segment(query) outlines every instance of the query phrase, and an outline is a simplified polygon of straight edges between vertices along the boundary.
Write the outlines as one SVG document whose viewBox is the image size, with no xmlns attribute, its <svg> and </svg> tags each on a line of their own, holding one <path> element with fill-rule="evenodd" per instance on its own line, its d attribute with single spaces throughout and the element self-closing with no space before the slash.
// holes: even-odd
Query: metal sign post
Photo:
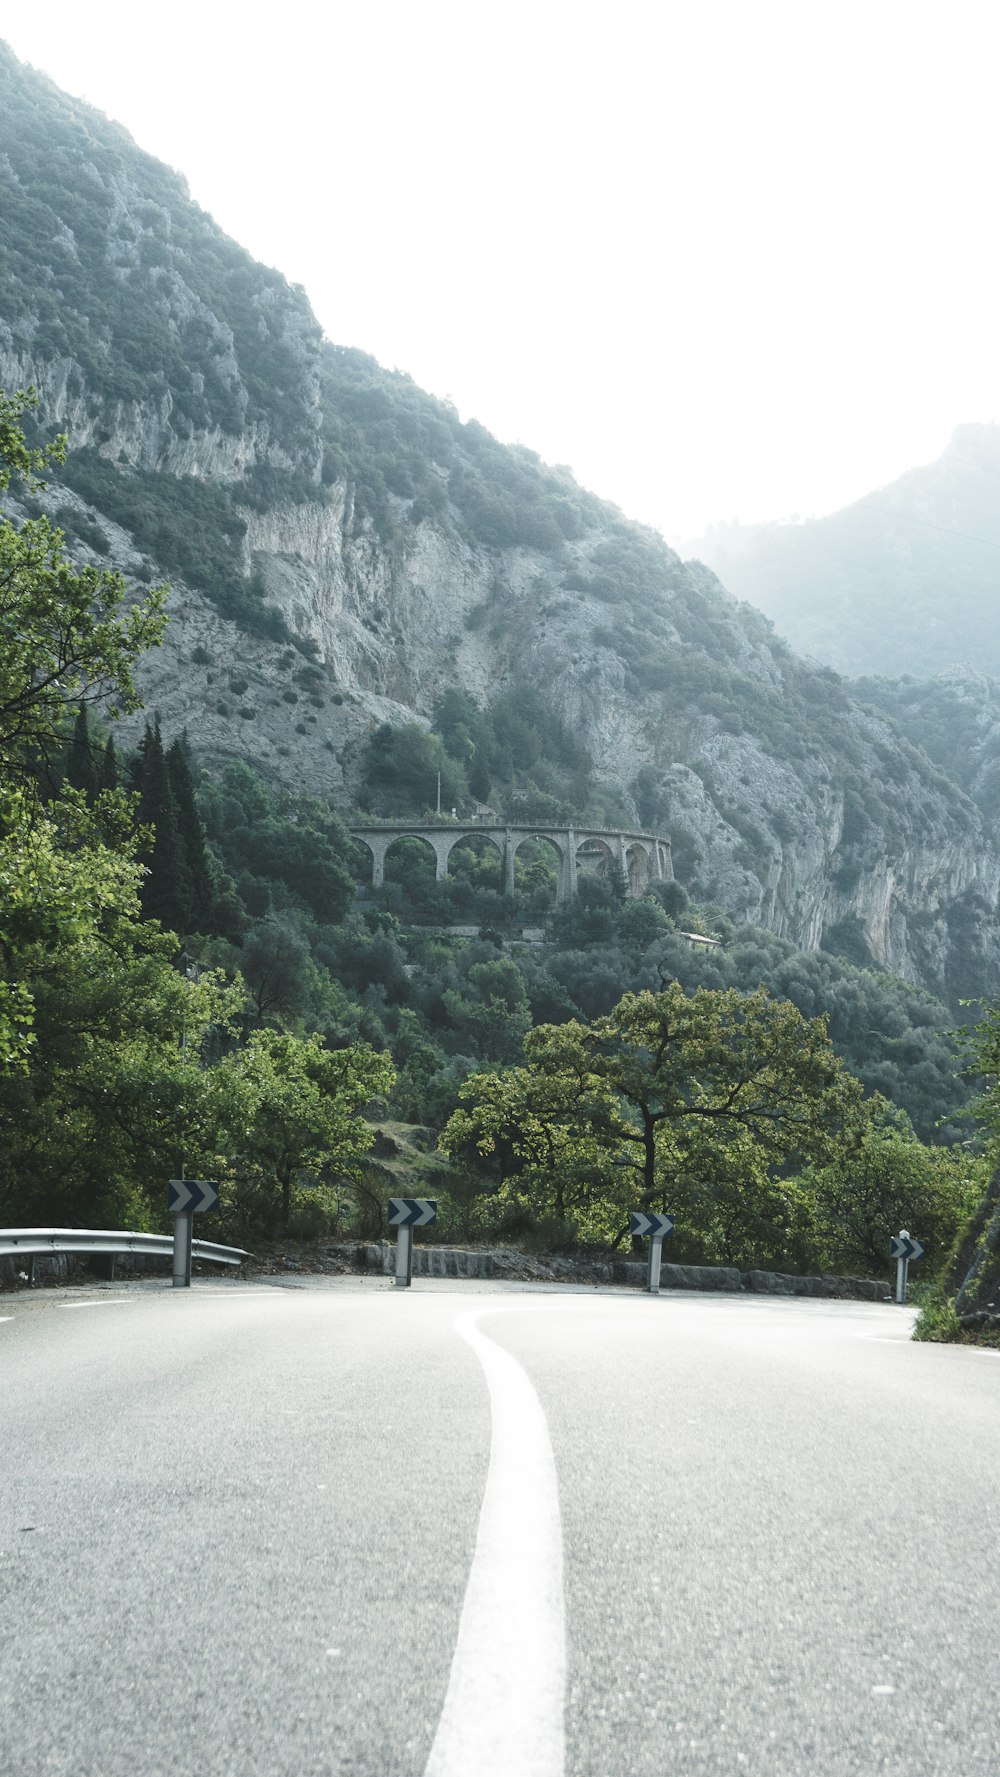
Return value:
<svg viewBox="0 0 1000 1777">
<path fill-rule="evenodd" d="M 662 1240 L 674 1232 L 675 1220 L 671 1216 L 655 1212 L 630 1212 L 630 1231 L 633 1237 L 650 1237 L 650 1246 L 647 1265 L 646 1290 L 650 1293 L 658 1295 L 662 1254 Z"/>
<path fill-rule="evenodd" d="M 389 1226 L 398 1228 L 395 1279 L 395 1287 L 410 1287 L 412 1279 L 413 1245 L 413 1227 L 431 1225 L 436 1220 L 437 1206 L 436 1200 L 389 1198 L 388 1219 Z"/>
<path fill-rule="evenodd" d="M 890 1248 L 890 1256 L 897 1260 L 896 1292 L 895 1299 L 897 1304 L 905 1304 L 908 1274 L 908 1265 L 911 1260 L 918 1260 L 924 1256 L 925 1247 L 905 1230 L 901 1230 L 898 1236 L 891 1237 Z"/>
<path fill-rule="evenodd" d="M 412 1280 L 413 1235 L 412 1228 L 400 1226 L 397 1232 L 397 1247 L 395 1277 L 395 1286 L 400 1287 L 410 1287 Z"/>
<path fill-rule="evenodd" d="M 191 1180 L 182 1178 L 169 1181 L 167 1210 L 174 1214 L 174 1231 L 172 1288 L 191 1287 L 193 1219 L 194 1213 L 214 1209 L 218 1202 L 218 1185 L 213 1181 Z"/>
<path fill-rule="evenodd" d="M 172 1275 L 172 1288 L 190 1288 L 192 1267 L 193 1217 L 192 1212 L 179 1212 L 175 1215 Z"/>
</svg>

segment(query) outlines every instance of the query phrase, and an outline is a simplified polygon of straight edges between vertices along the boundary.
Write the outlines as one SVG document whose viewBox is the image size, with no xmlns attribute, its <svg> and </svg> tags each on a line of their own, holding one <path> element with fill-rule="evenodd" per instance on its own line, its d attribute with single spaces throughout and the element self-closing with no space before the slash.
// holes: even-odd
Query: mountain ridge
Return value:
<svg viewBox="0 0 1000 1777">
<path fill-rule="evenodd" d="M 187 199 L 184 183 L 137 150 L 123 131 L 0 54 L 0 382 L 38 386 L 45 428 L 68 430 L 72 454 L 41 497 L 81 559 L 113 562 L 138 586 L 169 577 L 172 620 L 165 645 L 143 665 L 146 704 L 210 766 L 248 757 L 277 783 L 311 789 L 347 807 L 362 789 L 366 743 L 378 723 L 428 725 L 443 693 L 460 686 L 484 706 L 521 687 L 544 699 L 588 755 L 591 808 L 669 831 L 679 874 L 693 892 L 808 949 L 859 928 L 874 963 L 956 998 L 970 979 L 1000 982 L 1000 942 L 992 936 L 1000 890 L 1000 860 L 974 803 L 882 713 L 855 703 L 835 674 L 796 658 L 762 615 L 731 595 L 707 567 L 683 563 L 656 533 L 635 524 L 521 447 L 508 447 L 359 351 L 325 342 L 302 293 L 252 260 Z"/>
<path fill-rule="evenodd" d="M 917 467 L 832 514 L 799 523 L 713 526 L 686 548 L 720 574 L 733 591 L 765 611 L 793 647 L 852 677 L 867 674 L 931 676 L 966 659 L 993 676 L 1000 676 L 1000 648 L 993 617 L 1000 572 L 1000 424 L 966 424 L 956 428 L 944 452 L 934 462 Z M 960 612 L 962 631 L 956 639 L 953 613 Z"/>
</svg>

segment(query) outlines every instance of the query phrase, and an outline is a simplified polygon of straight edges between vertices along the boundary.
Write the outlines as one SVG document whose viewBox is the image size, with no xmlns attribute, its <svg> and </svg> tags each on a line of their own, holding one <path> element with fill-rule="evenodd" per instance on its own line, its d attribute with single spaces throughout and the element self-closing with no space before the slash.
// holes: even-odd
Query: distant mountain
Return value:
<svg viewBox="0 0 1000 1777">
<path fill-rule="evenodd" d="M 168 638 L 142 668 L 146 705 L 210 767 L 247 757 L 272 781 L 350 805 L 365 788 L 369 738 L 380 725 L 430 724 L 450 691 L 490 714 L 493 755 L 475 754 L 475 795 L 489 801 L 492 772 L 573 804 L 581 818 L 653 825 L 671 835 L 677 875 L 691 892 L 806 948 L 841 948 L 953 998 L 1000 983 L 1000 856 L 973 801 L 881 712 L 860 706 L 833 672 L 798 659 L 757 612 L 735 601 L 706 567 L 685 565 L 661 540 L 522 448 L 509 448 L 366 355 L 325 341 L 302 291 L 256 263 L 192 202 L 181 178 L 140 151 L 121 129 L 0 49 L 0 387 L 38 386 L 41 429 L 67 431 L 71 455 L 42 498 L 80 560 L 113 562 L 137 585 L 171 580 Z"/>
<path fill-rule="evenodd" d="M 969 661 L 988 674 L 1000 677 L 1000 625 L 996 622 L 1000 588 L 1000 425 L 965 425 L 957 429 L 942 457 L 832 515 L 798 524 L 717 524 L 684 551 L 712 567 L 733 594 L 765 612 L 794 648 L 847 674 L 933 675 L 955 662 Z"/>
</svg>

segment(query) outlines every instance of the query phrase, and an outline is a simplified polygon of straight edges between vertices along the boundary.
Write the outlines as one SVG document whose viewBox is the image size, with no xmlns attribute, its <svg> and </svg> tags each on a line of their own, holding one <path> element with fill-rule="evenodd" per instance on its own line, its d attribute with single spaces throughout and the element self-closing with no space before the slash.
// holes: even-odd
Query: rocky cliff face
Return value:
<svg viewBox="0 0 1000 1777">
<path fill-rule="evenodd" d="M 1000 861 L 973 802 L 884 716 L 853 703 L 835 674 L 799 661 L 752 608 L 738 605 L 715 579 L 524 451 L 507 450 L 399 377 L 323 343 L 302 295 L 254 265 L 190 203 L 179 180 L 138 153 L 122 133 L 0 55 L 0 173 L 15 211 L 54 142 L 61 147 L 63 190 L 31 251 L 63 305 L 32 302 L 21 263 L 4 266 L 0 383 L 38 386 L 45 429 L 65 429 L 88 474 L 55 479 L 44 497 L 82 558 L 111 561 L 138 584 L 169 577 L 172 621 L 165 644 L 142 668 L 147 704 L 211 766 L 246 757 L 275 780 L 349 803 L 358 789 L 364 740 L 378 722 L 427 721 L 442 690 L 462 685 L 484 706 L 510 686 L 538 690 L 590 751 L 596 779 L 622 817 L 671 834 L 677 875 L 694 892 L 801 945 L 864 946 L 878 964 L 953 996 L 998 984 Z M 229 614 L 242 584 L 266 594 L 272 634 Z M 29 99 L 46 126 L 32 160 L 15 123 Z M 215 557 L 203 564 L 199 528 L 218 523 Z M 215 580 L 222 560 L 228 606 Z"/>
<path fill-rule="evenodd" d="M 267 426 L 252 426 L 233 436 L 216 427 L 183 435 L 172 427 L 173 401 L 169 389 L 147 403 L 135 401 L 98 402 L 81 380 L 79 366 L 70 358 L 45 359 L 12 345 L 9 329 L 0 321 L 0 385 L 9 391 L 34 385 L 39 395 L 42 413 L 72 440 L 73 449 L 96 448 L 111 461 L 177 476 L 190 476 L 232 482 L 259 462 L 269 460 L 270 443 Z"/>
<path fill-rule="evenodd" d="M 693 893 L 810 949 L 855 925 L 879 965 L 947 992 L 981 991 L 998 966 L 991 917 L 1000 899 L 1000 864 L 977 811 L 883 717 L 849 706 L 845 728 L 872 794 L 854 789 L 835 748 L 783 759 L 751 729 L 736 733 L 691 696 L 682 700 L 639 687 L 606 631 L 606 609 L 593 597 L 559 591 L 548 560 L 529 551 L 479 549 L 424 522 L 400 546 L 384 547 L 370 530 L 354 534 L 349 485 L 338 485 L 329 501 L 246 514 L 246 567 L 259 571 L 293 632 L 316 643 L 320 673 L 312 672 L 293 648 L 248 635 L 221 616 L 198 590 L 173 582 L 169 638 L 142 670 L 148 709 L 158 711 L 169 734 L 185 729 L 197 754 L 213 766 L 244 756 L 280 783 L 322 791 L 346 806 L 357 790 L 364 741 L 375 723 L 428 720 L 436 697 L 451 684 L 467 687 L 483 704 L 511 684 L 544 689 L 561 718 L 587 744 L 598 778 L 615 793 L 624 815 L 670 832 L 677 873 Z M 780 707 L 791 691 L 770 651 L 747 646 L 743 665 L 755 670 L 766 699 Z M 135 554 L 129 535 L 103 517 L 113 559 L 127 569 Z M 718 597 L 739 633 L 741 613 Z M 888 778 L 890 802 L 874 793 Z"/>
</svg>

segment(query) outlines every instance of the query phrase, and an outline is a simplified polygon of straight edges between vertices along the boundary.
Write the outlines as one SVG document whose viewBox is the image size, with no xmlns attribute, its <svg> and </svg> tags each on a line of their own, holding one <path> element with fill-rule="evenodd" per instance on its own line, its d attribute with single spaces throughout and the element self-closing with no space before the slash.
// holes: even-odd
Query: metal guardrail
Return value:
<svg viewBox="0 0 1000 1777">
<path fill-rule="evenodd" d="M 58 1253 L 102 1253 L 111 1256 L 113 1277 L 115 1257 L 127 1253 L 153 1254 L 170 1258 L 174 1250 L 173 1236 L 122 1231 L 46 1228 L 24 1228 L 20 1229 L 0 1229 L 0 1257 L 24 1255 L 28 1262 L 28 1281 L 34 1282 L 34 1261 L 37 1256 Z M 245 1250 L 194 1239 L 191 1250 L 194 1258 L 235 1266 L 251 1255 Z"/>
</svg>

